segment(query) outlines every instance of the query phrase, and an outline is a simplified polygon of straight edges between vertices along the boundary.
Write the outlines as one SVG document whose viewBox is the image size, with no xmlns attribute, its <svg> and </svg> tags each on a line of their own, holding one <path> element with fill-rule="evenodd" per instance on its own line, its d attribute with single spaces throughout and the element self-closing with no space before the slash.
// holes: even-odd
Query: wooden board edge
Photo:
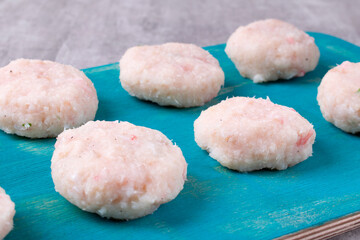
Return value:
<svg viewBox="0 0 360 240">
<path fill-rule="evenodd" d="M 319 226 L 309 228 L 301 230 L 297 232 L 285 235 L 275 239 L 276 240 L 316 240 L 321 240 L 330 238 L 349 231 L 354 229 L 360 227 L 360 211 L 352 214 L 347 215 L 338 219 L 327 222 Z"/>
</svg>

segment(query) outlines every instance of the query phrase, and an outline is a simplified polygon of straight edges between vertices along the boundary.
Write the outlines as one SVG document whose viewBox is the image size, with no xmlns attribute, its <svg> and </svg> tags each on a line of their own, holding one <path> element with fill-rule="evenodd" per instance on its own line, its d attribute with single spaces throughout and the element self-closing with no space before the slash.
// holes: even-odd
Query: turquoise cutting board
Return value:
<svg viewBox="0 0 360 240">
<path fill-rule="evenodd" d="M 0 184 L 8 193 L 16 204 L 16 212 L 13 231 L 8 235 L 7 239 L 156 239 L 270 239 L 323 223 L 360 210 L 360 156 L 359 152 L 360 136 L 344 133 L 323 119 L 316 101 L 317 89 L 322 77 L 329 69 L 346 60 L 355 62 L 360 61 L 360 48 L 337 38 L 319 33 L 310 33 L 315 39 L 321 53 L 320 61 L 316 70 L 302 77 L 287 81 L 280 81 L 263 84 L 255 84 L 250 80 L 242 78 L 224 52 L 225 45 L 218 45 L 204 48 L 218 59 L 226 75 L 226 82 L 218 97 L 202 107 L 183 109 L 163 107 L 131 97 L 123 90 L 118 80 L 119 70 L 117 63 L 83 70 L 94 83 L 100 100 L 96 119 L 129 121 L 135 124 L 160 130 L 180 146 L 188 163 L 188 178 L 183 190 L 175 200 L 161 206 L 154 214 L 132 221 L 118 221 L 103 219 L 96 215 L 82 211 L 68 202 L 55 191 L 51 177 L 50 162 L 56 139 L 33 140 L 10 135 L 0 132 Z M 269 97 L 273 102 L 292 107 L 313 124 L 317 133 L 313 157 L 287 170 L 281 171 L 258 171 L 245 174 L 229 170 L 220 165 L 197 146 L 193 136 L 193 122 L 203 110 L 231 96 Z"/>
</svg>

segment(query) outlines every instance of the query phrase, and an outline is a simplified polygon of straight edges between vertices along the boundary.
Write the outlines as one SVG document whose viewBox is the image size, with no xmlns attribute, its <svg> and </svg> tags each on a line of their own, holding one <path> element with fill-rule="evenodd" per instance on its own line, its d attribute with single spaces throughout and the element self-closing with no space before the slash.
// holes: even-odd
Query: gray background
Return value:
<svg viewBox="0 0 360 240">
<path fill-rule="evenodd" d="M 117 62 L 127 48 L 135 45 L 148 44 L 155 44 L 173 41 L 194 43 L 201 46 L 213 45 L 226 42 L 227 38 L 237 27 L 259 19 L 270 18 L 278 18 L 289 22 L 304 30 L 327 33 L 341 38 L 360 46 L 360 0 L 331 1 L 327 0 L 306 0 L 302 1 L 288 0 L 258 0 L 254 1 L 246 0 L 224 0 L 220 1 L 210 0 L 154 1 L 156 0 L 136 1 L 95 0 L 91 1 L 71 0 L 30 0 L 0 0 L 0 66 L 4 66 L 11 60 L 22 57 L 52 60 L 82 68 L 90 67 Z M 339 240 L 360 239 L 360 230 L 356 230 L 333 239 Z"/>
<path fill-rule="evenodd" d="M 134 45 L 147 44 L 154 44 L 172 41 L 189 42 L 202 46 L 214 45 L 225 42 L 231 33 L 239 26 L 257 20 L 271 17 L 289 21 L 304 30 L 322 32 L 337 36 L 353 43 L 360 45 L 360 26 L 359 18 L 360 0 L 344 0 L 340 1 L 316 0 L 297 1 L 293 0 L 260 0 L 256 1 L 246 0 L 239 1 L 233 0 L 224 0 L 220 1 L 210 0 L 149 1 L 101 0 L 86 1 L 76 0 L 4 0 L 0 0 L 0 66 L 6 65 L 9 61 L 21 57 L 54 60 L 59 62 L 73 65 L 79 68 L 93 67 L 118 61 L 126 49 Z"/>
</svg>

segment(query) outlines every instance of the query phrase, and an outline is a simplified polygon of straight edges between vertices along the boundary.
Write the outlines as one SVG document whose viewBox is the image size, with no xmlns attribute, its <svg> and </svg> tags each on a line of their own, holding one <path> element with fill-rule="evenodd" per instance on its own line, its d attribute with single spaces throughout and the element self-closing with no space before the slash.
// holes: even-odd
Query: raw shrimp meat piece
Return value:
<svg viewBox="0 0 360 240">
<path fill-rule="evenodd" d="M 290 24 L 276 19 L 269 19 L 254 22 L 246 26 L 240 26 L 228 39 L 225 51 L 243 77 L 250 78 L 256 83 L 279 80 L 277 79 L 290 79 L 294 77 L 299 77 L 304 76 L 306 72 L 314 70 L 318 63 L 320 53 L 318 48 L 315 43 L 313 38 L 301 30 Z"/>
<path fill-rule="evenodd" d="M 282 170 L 294 165 L 306 159 L 312 155 L 312 147 L 316 135 L 312 125 L 298 113 L 294 109 L 272 103 L 269 99 L 261 99 L 242 97 L 233 97 L 222 102 L 203 111 L 199 117 L 194 123 L 195 140 L 201 148 L 208 151 L 211 157 L 215 159 L 228 168 L 242 172 L 248 172 L 265 168 Z"/>
<path fill-rule="evenodd" d="M 15 214 L 15 206 L 14 202 L 12 202 L 10 198 L 0 186 L 0 239 L 2 239 L 12 230 L 13 226 L 13 218 Z"/>
<path fill-rule="evenodd" d="M 83 72 L 71 66 L 49 61 L 23 59 L 19 59 L 9 63 L 8 65 L 0 69 L 0 128 L 7 133 L 14 134 L 31 138 L 38 138 L 55 137 L 65 129 L 70 128 L 77 127 L 89 121 L 94 119 L 98 106 L 98 100 L 96 91 L 92 82 L 87 78 Z"/>
<path fill-rule="evenodd" d="M 324 118 L 342 130 L 354 134 L 360 132 L 360 63 L 353 63 L 346 61 L 340 65 L 328 71 L 322 80 L 318 88 L 317 100 Z"/>
<path fill-rule="evenodd" d="M 139 46 L 128 49 L 120 60 L 120 81 L 123 88 L 131 95 L 143 100 L 151 101 L 163 106 L 188 107 L 200 106 L 216 97 L 221 87 L 224 83 L 224 74 L 217 60 L 209 53 L 203 49 L 193 44 L 173 43 L 167 43 L 162 45 L 148 46 Z"/>
<path fill-rule="evenodd" d="M 73 204 L 85 211 L 96 213 L 102 217 L 128 220 L 141 217 L 152 213 L 162 204 L 173 200 L 183 188 L 187 171 L 187 164 L 179 147 L 173 144 L 165 135 L 158 131 L 144 127 L 136 126 L 127 122 L 91 121 L 76 129 L 66 130 L 58 136 L 51 162 L 52 176 L 56 191 Z"/>
</svg>

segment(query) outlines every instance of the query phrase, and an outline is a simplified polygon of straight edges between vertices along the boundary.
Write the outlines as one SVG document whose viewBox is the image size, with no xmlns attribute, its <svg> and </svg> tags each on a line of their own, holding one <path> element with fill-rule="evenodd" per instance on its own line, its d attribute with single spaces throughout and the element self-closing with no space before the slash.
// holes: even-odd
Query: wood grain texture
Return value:
<svg viewBox="0 0 360 240">
<path fill-rule="evenodd" d="M 321 55 L 319 64 L 315 71 L 289 81 L 280 81 L 262 84 L 254 84 L 250 80 L 242 78 L 224 52 L 224 44 L 205 48 L 217 58 L 225 72 L 226 82 L 218 97 L 202 107 L 185 109 L 163 107 L 131 97 L 122 89 L 118 79 L 119 73 L 118 64 L 113 64 L 83 70 L 94 83 L 100 101 L 96 119 L 129 121 L 135 124 L 160 130 L 180 146 L 188 163 L 188 179 L 183 190 L 175 200 L 162 206 L 153 214 L 137 220 L 125 222 L 102 219 L 94 214 L 84 212 L 69 203 L 54 191 L 50 170 L 50 163 L 55 139 L 32 140 L 18 137 L 0 132 L 0 184 L 12 198 L 16 204 L 15 227 L 6 239 L 117 239 L 121 238 L 142 239 L 203 239 L 205 232 L 210 239 L 269 239 L 296 232 L 302 229 L 316 226 L 360 210 L 360 187 L 359 170 L 356 166 L 360 163 L 359 148 L 360 138 L 356 135 L 347 134 L 334 127 L 323 119 L 316 101 L 317 87 L 323 75 L 331 68 L 345 60 L 360 61 L 360 48 L 337 38 L 317 33 L 311 33 L 320 49 Z M 269 97 L 274 102 L 292 107 L 314 124 L 317 133 L 313 157 L 285 171 L 258 171 L 246 174 L 231 171 L 221 166 L 196 145 L 193 134 L 193 122 L 204 109 L 232 96 Z"/>
<path fill-rule="evenodd" d="M 351 214 L 342 218 L 331 221 L 319 226 L 305 229 L 298 232 L 280 237 L 274 240 L 322 240 L 327 239 L 360 227 L 360 212 L 356 212 L 358 213 Z"/>
</svg>

